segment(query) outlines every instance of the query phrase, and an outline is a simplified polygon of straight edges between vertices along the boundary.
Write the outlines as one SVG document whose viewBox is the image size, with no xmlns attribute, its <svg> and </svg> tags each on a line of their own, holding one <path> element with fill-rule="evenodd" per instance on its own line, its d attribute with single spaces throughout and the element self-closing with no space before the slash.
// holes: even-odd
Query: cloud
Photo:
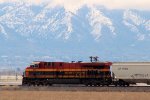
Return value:
<svg viewBox="0 0 150 100">
<path fill-rule="evenodd" d="M 6 2 L 17 2 L 21 1 L 30 3 L 34 4 L 49 3 L 49 5 L 60 5 L 65 7 L 65 9 L 70 11 L 75 12 L 81 7 L 84 5 L 92 6 L 95 5 L 102 5 L 110 9 L 135 9 L 146 10 L 150 10 L 150 0 L 0 0 L 1 3 Z"/>
</svg>

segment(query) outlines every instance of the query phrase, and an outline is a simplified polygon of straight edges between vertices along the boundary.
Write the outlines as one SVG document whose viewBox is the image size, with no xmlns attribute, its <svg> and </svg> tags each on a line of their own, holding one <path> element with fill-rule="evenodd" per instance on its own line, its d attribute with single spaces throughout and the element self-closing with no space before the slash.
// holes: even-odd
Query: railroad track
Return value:
<svg viewBox="0 0 150 100">
<path fill-rule="evenodd" d="M 32 86 L 28 86 L 14 85 L 0 85 L 0 91 L 6 90 L 11 91 L 86 91 L 93 92 L 91 91 L 102 92 L 150 92 L 150 86 L 138 86 L 122 87 L 116 87 L 112 86 L 108 87 L 88 87 L 81 85 L 62 85 L 46 86 L 35 86 L 37 87 Z"/>
</svg>

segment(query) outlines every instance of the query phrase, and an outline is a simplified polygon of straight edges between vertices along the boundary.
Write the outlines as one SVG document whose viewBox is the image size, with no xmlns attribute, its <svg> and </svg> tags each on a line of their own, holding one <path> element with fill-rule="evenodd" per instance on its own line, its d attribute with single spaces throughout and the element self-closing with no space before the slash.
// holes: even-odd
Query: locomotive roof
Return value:
<svg viewBox="0 0 150 100">
<path fill-rule="evenodd" d="M 109 63 L 110 64 L 111 62 L 80 62 L 78 61 L 78 62 L 54 62 L 54 63 L 83 63 L 83 64 L 90 63 L 90 64 L 108 64 Z M 43 62 L 43 63 L 49 63 L 49 62 L 46 61 L 34 61 L 31 63 L 31 66 L 32 64 L 38 64 Z M 51 63 L 51 62 L 50 63 Z"/>
<path fill-rule="evenodd" d="M 32 65 L 41 63 L 39 61 L 35 61 L 30 64 Z"/>
</svg>

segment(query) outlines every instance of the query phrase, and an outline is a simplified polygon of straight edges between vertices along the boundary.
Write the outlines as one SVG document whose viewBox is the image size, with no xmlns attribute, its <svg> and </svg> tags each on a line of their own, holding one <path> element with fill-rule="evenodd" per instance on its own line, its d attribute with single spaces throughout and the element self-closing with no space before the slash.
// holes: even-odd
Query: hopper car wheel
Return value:
<svg viewBox="0 0 150 100">
<path fill-rule="evenodd" d="M 129 84 L 129 83 L 122 81 L 123 82 L 119 82 L 119 86 L 123 86 L 123 87 L 127 86 L 128 88 Z"/>
<path fill-rule="evenodd" d="M 129 87 L 129 83 L 126 83 L 125 86 L 128 87 Z"/>
<path fill-rule="evenodd" d="M 115 87 L 121 86 L 121 83 L 118 81 L 114 83 Z"/>
<path fill-rule="evenodd" d="M 124 85 L 121 83 L 119 83 L 119 86 L 122 87 Z"/>
<path fill-rule="evenodd" d="M 122 87 L 126 87 L 125 86 L 126 83 L 124 81 L 120 80 L 117 82 L 118 86 Z"/>
<path fill-rule="evenodd" d="M 52 86 L 52 84 L 48 84 L 48 86 Z"/>
<path fill-rule="evenodd" d="M 121 87 L 125 87 L 125 83 L 121 82 L 120 85 Z"/>
</svg>

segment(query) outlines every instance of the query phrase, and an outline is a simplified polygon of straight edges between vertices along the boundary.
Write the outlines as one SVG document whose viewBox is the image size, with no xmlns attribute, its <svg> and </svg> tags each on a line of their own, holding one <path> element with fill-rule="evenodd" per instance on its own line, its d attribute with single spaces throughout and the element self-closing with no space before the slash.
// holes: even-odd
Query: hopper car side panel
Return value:
<svg viewBox="0 0 150 100">
<path fill-rule="evenodd" d="M 113 63 L 112 66 L 112 71 L 114 74 L 116 79 L 120 79 L 130 83 L 136 84 L 134 83 L 148 83 L 149 85 L 150 81 L 150 62 L 119 62 L 117 63 Z"/>
</svg>

